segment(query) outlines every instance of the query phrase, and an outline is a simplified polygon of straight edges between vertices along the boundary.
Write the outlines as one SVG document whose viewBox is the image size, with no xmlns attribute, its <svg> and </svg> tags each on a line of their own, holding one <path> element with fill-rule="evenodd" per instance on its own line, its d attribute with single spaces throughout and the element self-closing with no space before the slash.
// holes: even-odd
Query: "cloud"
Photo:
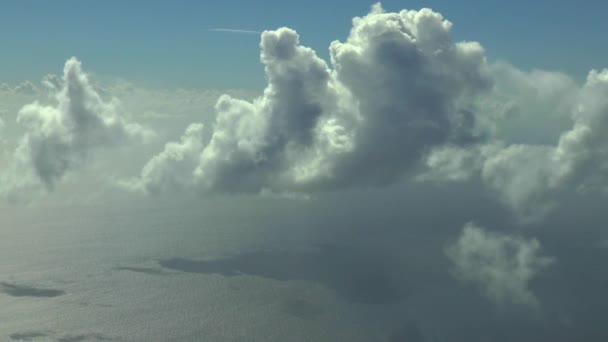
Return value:
<svg viewBox="0 0 608 342">
<path fill-rule="evenodd" d="M 181 138 L 180 142 L 170 142 L 166 144 L 164 150 L 159 154 L 153 157 L 142 170 L 142 178 L 146 179 L 146 183 L 135 180 L 123 182 L 122 184 L 125 188 L 142 190 L 154 194 L 171 190 L 182 190 L 188 187 L 192 181 L 192 172 L 197 165 L 199 156 L 203 148 L 202 142 L 203 124 L 191 124 Z"/>
<path fill-rule="evenodd" d="M 30 81 L 26 80 L 17 85 L 13 87 L 5 83 L 0 84 L 0 93 L 10 94 L 14 95 L 31 96 L 40 94 L 40 89 L 34 84 Z"/>
<path fill-rule="evenodd" d="M 488 91 L 491 85 L 483 50 L 479 44 L 472 42 L 453 43 L 450 36 L 451 24 L 439 14 L 427 9 L 387 13 L 377 4 L 367 16 L 354 19 L 351 33 L 345 42 L 334 41 L 330 46 L 331 68 L 309 48 L 300 45 L 298 33 L 287 28 L 263 32 L 261 38 L 261 60 L 265 67 L 268 84 L 262 96 L 250 101 L 224 96 L 216 103 L 216 119 L 210 139 L 196 143 L 183 144 L 192 138 L 188 131 L 174 146 L 187 145 L 195 166 L 187 172 L 183 169 L 184 158 L 169 158 L 167 149 L 148 163 L 138 179 L 130 181 L 136 189 L 168 189 L 185 182 L 202 192 L 237 193 L 257 193 L 265 189 L 275 192 L 296 191 L 309 192 L 354 186 L 379 185 L 394 182 L 410 171 L 430 148 L 447 143 L 468 144 L 478 139 L 474 115 L 468 109 L 468 97 Z M 179 169 L 173 180 L 173 169 Z"/>
<path fill-rule="evenodd" d="M 22 107 L 17 116 L 17 122 L 25 128 L 26 132 L 21 139 L 13 155 L 13 163 L 3 175 L 3 192 L 14 195 L 24 188 L 34 187 L 41 183 L 48 189 L 52 189 L 59 180 L 68 172 L 84 163 L 94 151 L 104 147 L 117 146 L 126 142 L 130 139 L 149 139 L 153 133 L 136 123 L 130 122 L 126 119 L 118 102 L 114 100 L 107 102 L 103 101 L 90 83 L 88 75 L 82 71 L 81 63 L 72 57 L 65 63 L 62 84 L 55 94 L 55 106 L 44 105 L 36 101 Z"/>
<path fill-rule="evenodd" d="M 454 264 L 454 273 L 459 279 L 478 286 L 484 295 L 493 302 L 500 306 L 508 304 L 526 305 L 532 307 L 537 307 L 539 303 L 535 295 L 529 288 L 529 284 L 535 275 L 554 262 L 553 258 L 540 255 L 541 244 L 535 239 L 528 239 L 487 231 L 483 228 L 471 223 L 464 226 L 461 236 L 446 249 L 446 253 Z"/>
<path fill-rule="evenodd" d="M 50 91 L 55 92 L 59 91 L 63 86 L 63 80 L 60 76 L 53 74 L 48 74 L 43 77 L 41 82 L 44 87 Z"/>
<path fill-rule="evenodd" d="M 539 101 L 540 112 L 558 110 L 570 114 L 572 123 L 570 128 L 559 134 L 554 144 L 512 143 L 496 140 L 472 147 L 441 147 L 429 155 L 426 162 L 430 171 L 422 177 L 449 180 L 462 180 L 477 176 L 509 207 L 523 220 L 538 220 L 554 207 L 561 193 L 596 189 L 605 190 L 608 152 L 608 140 L 603 133 L 608 127 L 608 70 L 598 71 L 592 69 L 583 85 L 577 88 L 568 86 L 557 92 L 560 100 L 556 105 L 557 95 L 545 96 L 544 102 Z M 547 94 L 561 88 L 560 82 L 534 82 L 538 89 L 535 93 Z M 526 113 L 531 121 L 536 120 L 533 106 L 525 109 L 533 111 Z M 561 85 L 572 83 L 563 79 Z M 537 75 L 531 74 L 530 80 L 536 79 Z"/>
<path fill-rule="evenodd" d="M 35 86 L 32 82 L 28 81 L 24 81 L 24 82 L 16 86 L 12 91 L 18 94 L 33 95 L 38 93 L 39 91 L 38 87 Z"/>
<path fill-rule="evenodd" d="M 490 65 L 490 69 L 494 80 L 494 86 L 490 94 L 481 98 L 477 107 L 478 119 L 483 120 L 493 132 L 494 137 L 516 143 L 539 144 L 552 144 L 562 132 L 571 126 L 571 108 L 578 95 L 580 85 L 567 75 L 559 72 L 534 69 L 530 71 L 524 71 L 504 62 L 498 62 Z"/>
</svg>

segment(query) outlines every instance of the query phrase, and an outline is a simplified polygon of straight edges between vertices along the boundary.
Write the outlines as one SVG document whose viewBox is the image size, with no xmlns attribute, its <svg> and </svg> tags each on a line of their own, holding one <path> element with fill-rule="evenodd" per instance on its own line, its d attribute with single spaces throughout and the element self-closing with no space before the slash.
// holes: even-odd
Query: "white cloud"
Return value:
<svg viewBox="0 0 608 342">
<path fill-rule="evenodd" d="M 14 93 L 28 95 L 34 95 L 38 93 L 39 93 L 39 89 L 32 82 L 28 81 L 25 81 L 20 84 L 16 86 L 13 90 Z"/>
<path fill-rule="evenodd" d="M 430 171 L 425 177 L 448 180 L 462 180 L 478 175 L 488 187 L 498 194 L 499 198 L 524 220 L 535 220 L 540 218 L 554 206 L 560 192 L 577 191 L 593 189 L 605 190 L 608 167 L 608 138 L 603 134 L 608 128 L 608 70 L 600 71 L 592 70 L 583 86 L 572 89 L 569 85 L 560 97 L 562 101 L 556 106 L 561 110 L 570 113 L 573 122 L 571 128 L 561 133 L 554 144 L 532 144 L 491 141 L 484 146 L 440 148 L 429 155 L 427 161 Z M 556 110 L 555 96 L 547 96 L 545 102 L 539 101 L 540 112 Z M 539 90 L 535 93 L 551 93 L 556 85 L 550 82 L 542 83 L 535 83 Z M 532 122 L 537 119 L 533 112 L 527 114 Z M 534 106 L 525 108 L 533 111 Z M 534 74 L 529 79 L 537 79 Z"/>
<path fill-rule="evenodd" d="M 340 187 L 387 184 L 407 174 L 429 148 L 446 143 L 466 144 L 476 140 L 475 118 L 467 109 L 469 97 L 489 89 L 491 84 L 482 48 L 475 42 L 453 43 L 450 37 L 451 24 L 439 14 L 427 9 L 386 14 L 377 4 L 367 16 L 354 19 L 351 33 L 345 42 L 332 42 L 330 49 L 332 69 L 311 50 L 299 44 L 299 37 L 295 31 L 285 28 L 262 33 L 261 56 L 269 83 L 262 97 L 249 101 L 223 96 L 216 104 L 216 121 L 209 141 L 201 141 L 202 149 L 190 183 L 201 191 L 239 193 L 257 193 L 263 189 L 279 192 L 324 190 Z M 143 170 L 137 189 L 162 189 L 167 187 L 157 182 L 170 182 L 170 163 L 157 163 L 154 158 Z M 163 177 L 147 177 L 154 174 L 163 174 Z"/>
<path fill-rule="evenodd" d="M 193 176 L 192 173 L 198 162 L 199 156 L 203 148 L 201 141 L 203 133 L 203 124 L 193 124 L 189 126 L 179 142 L 171 142 L 166 144 L 164 150 L 149 161 L 142 171 L 142 177 L 151 181 L 144 183 L 136 181 L 127 182 L 123 182 L 122 185 L 129 189 L 142 190 L 151 193 L 158 193 L 170 190 L 182 190 L 190 185 Z"/>
<path fill-rule="evenodd" d="M 117 101 L 103 102 L 90 83 L 89 78 L 81 69 L 81 63 L 73 57 L 65 63 L 62 85 L 55 95 L 56 105 L 43 105 L 37 101 L 24 106 L 18 113 L 17 122 L 24 127 L 26 131 L 14 152 L 11 166 L 4 170 L 2 177 L 2 192 L 10 197 L 19 196 L 20 190 L 35 187 L 40 183 L 50 190 L 69 171 L 85 162 L 93 151 L 103 147 L 121 145 L 130 138 L 148 139 L 152 133 L 138 124 L 126 120 Z"/>
<path fill-rule="evenodd" d="M 537 307 L 539 303 L 537 298 L 529 288 L 529 284 L 536 274 L 544 269 L 554 262 L 553 258 L 540 255 L 541 246 L 537 240 L 491 232 L 470 223 L 464 226 L 461 236 L 446 249 L 446 253 L 453 263 L 455 275 L 461 280 L 477 285 L 485 296 L 499 306 L 510 304 L 524 305 L 532 307 Z"/>
<path fill-rule="evenodd" d="M 534 144 L 553 143 L 564 130 L 568 129 L 571 124 L 571 108 L 576 99 L 580 86 L 570 77 L 560 72 L 539 70 L 523 71 L 503 62 L 498 62 L 489 66 L 495 82 L 492 92 L 487 96 L 481 97 L 476 109 L 479 114 L 477 118 L 483 122 L 496 138 L 507 140 L 514 143 L 523 143 Z"/>
</svg>

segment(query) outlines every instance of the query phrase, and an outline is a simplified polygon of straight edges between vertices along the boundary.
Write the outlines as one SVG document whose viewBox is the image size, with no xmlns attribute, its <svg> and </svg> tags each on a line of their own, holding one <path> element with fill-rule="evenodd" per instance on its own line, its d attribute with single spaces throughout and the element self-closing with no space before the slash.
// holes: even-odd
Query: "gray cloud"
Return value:
<svg viewBox="0 0 608 342">
<path fill-rule="evenodd" d="M 535 239 L 528 239 L 488 231 L 469 222 L 464 228 L 460 237 L 445 250 L 447 254 L 454 264 L 455 275 L 464 281 L 472 283 L 479 287 L 485 296 L 498 305 L 514 304 L 527 305 L 533 307 L 538 307 L 538 300 L 528 286 L 533 277 L 552 263 L 555 259 L 540 255 L 540 243 Z"/>
<path fill-rule="evenodd" d="M 138 124 L 130 122 L 123 115 L 120 104 L 116 101 L 104 102 L 92 86 L 86 73 L 82 71 L 80 62 L 74 58 L 66 61 L 62 82 L 55 95 L 56 104 L 52 106 L 44 105 L 36 101 L 24 106 L 18 113 L 17 122 L 25 128 L 26 132 L 20 141 L 13 155 L 13 163 L 3 174 L 2 192 L 14 195 L 25 188 L 35 187 L 40 183 L 50 190 L 68 172 L 84 163 L 92 152 L 103 147 L 120 145 L 132 138 L 147 139 L 153 134 Z"/>
<path fill-rule="evenodd" d="M 173 184 L 188 182 L 190 186 L 205 192 L 256 193 L 265 190 L 276 191 L 312 191 L 353 186 L 386 184 L 395 181 L 410 171 L 429 148 L 446 143 L 466 144 L 476 140 L 475 118 L 467 109 L 467 97 L 487 90 L 491 84 L 482 48 L 476 42 L 453 43 L 450 37 L 451 24 L 439 14 L 427 9 L 386 14 L 377 4 L 367 16 L 355 19 L 349 36 L 345 42 L 333 42 L 330 47 L 332 69 L 310 49 L 299 45 L 299 37 L 295 31 L 286 28 L 263 32 L 261 42 L 261 57 L 269 83 L 262 96 L 250 102 L 226 96 L 221 97 L 216 104 L 216 120 L 210 140 L 192 144 L 191 128 L 179 141 L 148 162 L 139 178 L 130 182 L 132 188 L 149 190 L 174 188 Z M 186 163 L 184 158 L 172 158 L 175 149 L 186 150 L 191 159 Z M 181 166 L 193 163 L 197 165 L 188 172 Z M 176 176 L 172 178 L 174 168 L 180 169 Z"/>
</svg>

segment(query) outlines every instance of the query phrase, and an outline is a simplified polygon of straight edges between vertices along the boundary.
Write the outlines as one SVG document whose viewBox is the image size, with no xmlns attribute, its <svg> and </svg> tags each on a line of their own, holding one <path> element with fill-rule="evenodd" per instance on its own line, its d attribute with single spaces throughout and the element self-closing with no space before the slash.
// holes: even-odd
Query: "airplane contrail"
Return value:
<svg viewBox="0 0 608 342">
<path fill-rule="evenodd" d="M 222 32 L 240 34 L 255 34 L 257 35 L 262 33 L 261 31 L 249 30 L 236 29 L 220 28 L 211 28 L 213 29 L 208 29 L 208 31 L 218 32 Z"/>
</svg>

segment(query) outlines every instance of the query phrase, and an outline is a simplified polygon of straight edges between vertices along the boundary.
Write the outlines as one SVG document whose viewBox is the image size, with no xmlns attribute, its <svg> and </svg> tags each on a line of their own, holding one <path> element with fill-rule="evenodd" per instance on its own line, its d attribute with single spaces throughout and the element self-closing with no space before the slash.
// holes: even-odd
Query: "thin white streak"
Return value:
<svg viewBox="0 0 608 342">
<path fill-rule="evenodd" d="M 209 31 L 219 32 L 223 32 L 241 34 L 255 34 L 257 35 L 262 33 L 261 31 L 247 30 L 236 29 L 218 28 L 211 28 L 213 29 L 209 29 Z"/>
</svg>

